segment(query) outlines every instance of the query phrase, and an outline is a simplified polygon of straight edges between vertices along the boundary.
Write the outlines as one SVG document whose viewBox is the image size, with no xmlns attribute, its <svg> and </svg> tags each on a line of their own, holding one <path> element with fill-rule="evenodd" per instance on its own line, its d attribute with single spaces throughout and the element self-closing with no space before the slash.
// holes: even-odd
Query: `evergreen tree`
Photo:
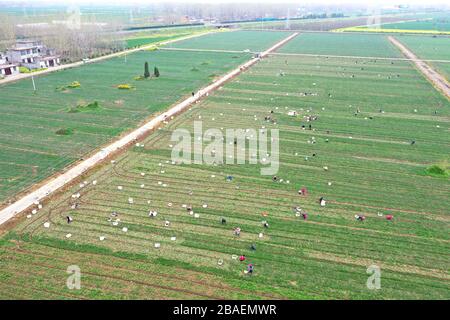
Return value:
<svg viewBox="0 0 450 320">
<path fill-rule="evenodd" d="M 149 68 L 148 63 L 149 62 L 145 62 L 144 69 L 144 76 L 145 78 L 149 78 L 150 76 Z"/>
<path fill-rule="evenodd" d="M 154 75 L 155 77 L 159 77 L 160 75 L 160 73 L 157 67 L 155 67 L 154 70 Z"/>
</svg>

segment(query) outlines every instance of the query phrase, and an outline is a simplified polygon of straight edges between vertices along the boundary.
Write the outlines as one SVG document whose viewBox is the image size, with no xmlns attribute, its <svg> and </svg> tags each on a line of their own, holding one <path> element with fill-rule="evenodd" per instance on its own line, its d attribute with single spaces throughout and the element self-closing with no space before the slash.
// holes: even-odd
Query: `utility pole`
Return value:
<svg viewBox="0 0 450 320">
<path fill-rule="evenodd" d="M 288 8 L 286 20 L 286 24 L 285 29 L 288 29 L 286 30 L 290 29 L 290 8 Z"/>
<path fill-rule="evenodd" d="M 134 22 L 133 12 L 131 8 L 130 7 L 129 16 L 129 23 L 131 24 L 135 23 Z"/>
<path fill-rule="evenodd" d="M 34 92 L 36 92 L 36 87 L 34 79 L 34 76 L 33 75 L 31 76 L 33 87 Z"/>
</svg>

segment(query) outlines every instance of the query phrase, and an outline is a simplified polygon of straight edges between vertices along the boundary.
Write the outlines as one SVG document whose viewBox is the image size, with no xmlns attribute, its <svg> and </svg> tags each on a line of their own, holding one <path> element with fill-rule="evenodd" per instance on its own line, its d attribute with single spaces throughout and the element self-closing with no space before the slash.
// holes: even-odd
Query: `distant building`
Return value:
<svg viewBox="0 0 450 320">
<path fill-rule="evenodd" d="M 0 64 L 0 76 L 3 77 L 5 76 L 18 74 L 19 72 L 18 66 L 14 64 Z"/>
<path fill-rule="evenodd" d="M 6 55 L 6 59 L 8 63 L 14 64 L 32 69 L 46 68 L 56 66 L 60 64 L 59 56 L 55 55 L 54 50 L 50 49 L 43 45 L 41 41 L 31 40 L 18 40 L 15 46 L 7 50 Z"/>
<path fill-rule="evenodd" d="M 19 72 L 18 67 L 16 64 L 12 64 L 7 61 L 6 56 L 0 53 L 0 77 L 5 77 L 3 76 L 18 74 Z"/>
</svg>

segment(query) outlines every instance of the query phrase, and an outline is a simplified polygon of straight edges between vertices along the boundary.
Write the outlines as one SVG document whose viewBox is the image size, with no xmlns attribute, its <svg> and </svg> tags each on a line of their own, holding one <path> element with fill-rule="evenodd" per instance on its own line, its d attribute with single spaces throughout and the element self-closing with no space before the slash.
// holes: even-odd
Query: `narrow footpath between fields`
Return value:
<svg viewBox="0 0 450 320">
<path fill-rule="evenodd" d="M 429 65 L 419 58 L 411 51 L 404 45 L 395 38 L 389 35 L 390 42 L 396 46 L 407 58 L 412 60 L 416 66 L 423 74 L 433 85 L 435 87 L 439 90 L 450 100 L 450 85 L 446 78 L 437 72 Z"/>
<path fill-rule="evenodd" d="M 253 58 L 237 68 L 228 73 L 213 83 L 200 90 L 192 96 L 173 106 L 165 112 L 155 117 L 143 125 L 118 140 L 111 143 L 85 160 L 75 165 L 67 171 L 57 176 L 37 189 L 27 194 L 15 202 L 0 211 L 0 226 L 15 216 L 31 207 L 34 203 L 42 200 L 87 172 L 110 156 L 118 152 L 124 150 L 138 139 L 144 136 L 150 132 L 156 127 L 165 121 L 169 121 L 171 117 L 185 110 L 194 103 L 220 87 L 226 82 L 235 77 L 271 53 L 279 48 L 298 35 L 298 33 L 294 33 L 263 52 L 257 57 Z"/>
</svg>

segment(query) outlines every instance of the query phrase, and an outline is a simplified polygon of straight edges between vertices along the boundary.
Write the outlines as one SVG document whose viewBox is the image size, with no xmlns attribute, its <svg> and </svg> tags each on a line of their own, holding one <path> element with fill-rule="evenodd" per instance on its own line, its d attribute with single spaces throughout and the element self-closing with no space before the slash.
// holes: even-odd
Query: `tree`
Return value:
<svg viewBox="0 0 450 320">
<path fill-rule="evenodd" d="M 154 70 L 154 75 L 155 77 L 159 77 L 160 75 L 160 73 L 157 67 L 155 67 Z"/>
<path fill-rule="evenodd" d="M 144 76 L 145 78 L 149 78 L 150 76 L 149 68 L 148 63 L 149 62 L 145 62 L 144 69 Z"/>
</svg>

